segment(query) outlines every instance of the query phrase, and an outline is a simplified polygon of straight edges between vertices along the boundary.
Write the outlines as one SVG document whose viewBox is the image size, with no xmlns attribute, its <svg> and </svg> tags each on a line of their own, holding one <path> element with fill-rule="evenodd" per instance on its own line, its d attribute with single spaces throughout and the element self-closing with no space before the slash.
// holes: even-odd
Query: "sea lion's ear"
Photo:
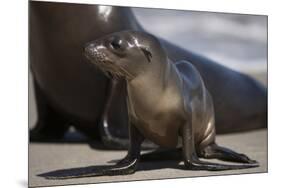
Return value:
<svg viewBox="0 0 281 188">
<path fill-rule="evenodd" d="M 146 48 L 142 47 L 140 47 L 140 48 L 147 59 L 149 63 L 150 62 L 151 62 L 152 55 L 150 51 Z"/>
</svg>

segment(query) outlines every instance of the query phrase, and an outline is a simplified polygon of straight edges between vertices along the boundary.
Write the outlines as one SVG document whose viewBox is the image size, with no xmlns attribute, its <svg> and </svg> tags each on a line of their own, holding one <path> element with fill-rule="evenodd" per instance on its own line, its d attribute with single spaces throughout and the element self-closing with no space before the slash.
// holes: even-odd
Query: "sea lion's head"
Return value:
<svg viewBox="0 0 281 188">
<path fill-rule="evenodd" d="M 147 70 L 152 66 L 154 58 L 157 57 L 153 52 L 157 49 L 157 53 L 163 50 L 158 40 L 153 36 L 149 34 L 143 32 L 133 31 L 123 31 L 108 35 L 100 39 L 87 43 L 84 50 L 86 56 L 90 61 L 92 63 L 99 67 L 106 75 L 116 77 L 122 77 L 128 80 L 132 80 L 133 79 Z"/>
</svg>

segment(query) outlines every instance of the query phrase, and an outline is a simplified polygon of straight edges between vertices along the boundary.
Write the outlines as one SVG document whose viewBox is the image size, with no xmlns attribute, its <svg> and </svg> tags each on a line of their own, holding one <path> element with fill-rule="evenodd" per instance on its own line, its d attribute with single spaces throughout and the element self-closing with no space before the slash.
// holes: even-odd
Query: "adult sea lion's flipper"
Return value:
<svg viewBox="0 0 281 188">
<path fill-rule="evenodd" d="M 109 128 L 109 116 L 110 110 L 112 103 L 113 98 L 116 93 L 117 88 L 118 90 L 118 85 L 120 85 L 121 81 L 120 79 L 111 79 L 111 81 L 110 81 L 107 93 L 107 97 L 105 103 L 104 108 L 99 126 L 100 135 L 104 145 L 108 148 L 121 149 L 127 149 L 129 145 L 129 141 L 128 139 L 124 139 L 114 136 L 111 132 Z"/>
<path fill-rule="evenodd" d="M 61 139 L 69 127 L 66 120 L 57 112 L 52 108 L 42 90 L 38 85 L 36 81 L 34 79 L 34 85 L 36 101 L 37 113 L 38 113 L 37 118 L 38 119 L 36 124 L 34 128 L 30 131 L 29 136 L 30 141 L 35 142 L 49 141 L 53 140 L 57 140 Z"/>
<path fill-rule="evenodd" d="M 112 107 L 112 101 L 118 91 L 116 90 L 120 89 L 120 84 L 122 84 L 123 79 L 113 78 L 110 81 L 109 87 L 107 93 L 108 93 L 103 111 L 101 120 L 99 124 L 99 130 L 101 137 L 102 141 L 106 148 L 112 149 L 128 149 L 130 144 L 130 142 L 128 138 L 124 138 L 118 137 L 112 134 L 111 129 L 115 127 L 115 126 L 114 124 L 109 125 L 109 120 L 110 110 Z M 142 145 L 142 149 L 149 149 L 156 148 L 157 146 L 151 142 L 147 141 L 145 141 Z M 116 124 L 116 126 L 118 129 L 119 127 Z M 119 130 L 115 130 L 116 133 Z"/>
</svg>

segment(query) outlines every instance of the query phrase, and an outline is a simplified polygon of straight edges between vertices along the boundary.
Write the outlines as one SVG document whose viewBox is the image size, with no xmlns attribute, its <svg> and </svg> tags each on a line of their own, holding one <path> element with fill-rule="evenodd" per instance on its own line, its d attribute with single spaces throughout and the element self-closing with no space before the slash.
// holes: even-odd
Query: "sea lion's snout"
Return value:
<svg viewBox="0 0 281 188">
<path fill-rule="evenodd" d="M 93 64 L 98 67 L 101 68 L 99 69 L 105 73 L 105 75 L 106 75 L 110 77 L 111 76 L 110 72 L 114 72 L 116 68 L 110 60 L 108 56 L 108 54 L 106 54 L 106 48 L 103 44 L 102 41 L 96 41 L 94 42 L 90 42 L 86 44 L 85 45 L 83 49 L 84 53 L 84 54 L 91 64 Z"/>
<path fill-rule="evenodd" d="M 99 42 L 91 42 L 87 43 L 84 47 L 84 53 L 85 55 L 91 62 L 97 64 L 95 63 L 100 63 L 105 61 L 106 57 L 106 55 L 104 53 L 104 47 L 103 45 L 98 43 Z"/>
<path fill-rule="evenodd" d="M 93 43 L 87 43 L 84 47 L 83 49 L 84 53 L 88 55 L 93 54 L 95 48 L 95 44 Z"/>
</svg>

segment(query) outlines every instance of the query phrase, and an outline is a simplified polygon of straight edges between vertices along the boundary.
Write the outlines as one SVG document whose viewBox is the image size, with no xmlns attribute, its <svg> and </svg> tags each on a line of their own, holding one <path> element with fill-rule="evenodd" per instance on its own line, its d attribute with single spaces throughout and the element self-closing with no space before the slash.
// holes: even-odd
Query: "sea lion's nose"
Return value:
<svg viewBox="0 0 281 188">
<path fill-rule="evenodd" d="M 86 43 L 83 48 L 84 52 L 88 53 L 93 51 L 95 45 L 92 43 Z"/>
</svg>

